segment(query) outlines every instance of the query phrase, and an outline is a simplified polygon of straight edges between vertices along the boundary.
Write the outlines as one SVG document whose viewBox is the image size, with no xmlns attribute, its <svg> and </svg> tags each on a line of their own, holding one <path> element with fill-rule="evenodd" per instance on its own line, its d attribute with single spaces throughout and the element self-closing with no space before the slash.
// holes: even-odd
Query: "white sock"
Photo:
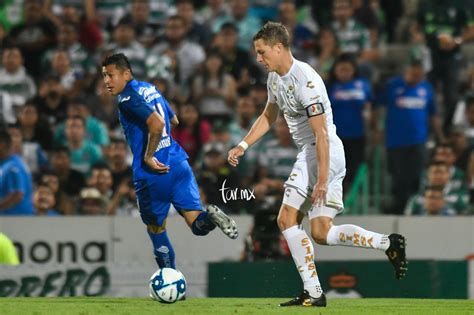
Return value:
<svg viewBox="0 0 474 315">
<path fill-rule="evenodd" d="M 304 289 L 308 291 L 311 296 L 316 298 L 321 296 L 322 292 L 314 261 L 314 249 L 311 240 L 305 231 L 297 226 L 292 226 L 282 232 L 287 242 L 293 258 L 299 272 L 304 285 Z"/>
<path fill-rule="evenodd" d="M 387 235 L 376 233 L 377 232 L 368 231 L 360 227 L 355 225 L 346 224 L 338 226 L 333 225 L 330 229 L 327 236 L 327 245 L 337 245 L 357 247 L 368 248 L 373 248 L 378 249 L 384 251 L 388 249 L 390 242 Z"/>
</svg>

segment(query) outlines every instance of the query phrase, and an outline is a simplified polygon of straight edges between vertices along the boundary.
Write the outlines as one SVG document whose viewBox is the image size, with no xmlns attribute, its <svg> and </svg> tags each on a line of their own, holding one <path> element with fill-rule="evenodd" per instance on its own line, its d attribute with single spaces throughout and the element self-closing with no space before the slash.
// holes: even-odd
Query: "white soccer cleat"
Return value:
<svg viewBox="0 0 474 315">
<path fill-rule="evenodd" d="M 220 208 L 215 205 L 209 205 L 206 209 L 210 219 L 214 224 L 222 230 L 224 234 L 225 234 L 230 238 L 235 240 L 238 236 L 238 229 L 236 224 L 234 220 L 224 213 Z"/>
</svg>

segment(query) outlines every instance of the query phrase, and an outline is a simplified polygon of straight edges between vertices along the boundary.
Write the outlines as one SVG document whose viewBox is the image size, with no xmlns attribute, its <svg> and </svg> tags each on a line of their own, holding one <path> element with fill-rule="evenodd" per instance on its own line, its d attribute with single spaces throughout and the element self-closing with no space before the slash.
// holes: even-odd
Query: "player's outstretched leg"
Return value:
<svg viewBox="0 0 474 315">
<path fill-rule="evenodd" d="M 406 244 L 405 238 L 398 234 L 386 235 L 366 230 L 358 226 L 349 224 L 343 225 L 332 225 L 329 229 L 325 241 L 323 236 L 321 235 L 315 237 L 315 241 L 320 244 L 337 245 L 365 248 L 371 248 L 378 249 L 385 252 L 393 266 L 395 270 L 395 275 L 398 280 L 404 277 L 407 271 L 407 262 L 405 250 Z"/>
<path fill-rule="evenodd" d="M 206 209 L 210 220 L 218 227 L 220 228 L 225 235 L 232 239 L 236 239 L 238 236 L 238 229 L 236 224 L 234 220 L 223 212 L 220 208 L 215 205 L 210 204 Z"/>
<path fill-rule="evenodd" d="M 389 260 L 392 264 L 395 271 L 395 276 L 398 280 L 404 277 L 407 271 L 407 265 L 408 263 L 406 257 L 406 242 L 405 238 L 401 235 L 397 234 L 390 234 L 388 238 L 389 238 L 390 242 L 390 246 L 388 248 L 385 252 Z"/>
</svg>

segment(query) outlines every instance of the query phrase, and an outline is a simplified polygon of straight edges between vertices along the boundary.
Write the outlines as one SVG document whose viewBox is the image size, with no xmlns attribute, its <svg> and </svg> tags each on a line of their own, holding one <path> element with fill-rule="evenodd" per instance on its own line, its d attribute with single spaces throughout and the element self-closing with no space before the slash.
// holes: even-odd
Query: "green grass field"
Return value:
<svg viewBox="0 0 474 315">
<path fill-rule="evenodd" d="M 102 314 L 128 314 L 132 315 L 151 314 L 163 315 L 168 314 L 204 314 L 208 315 L 227 314 L 380 314 L 384 315 L 393 314 L 474 314 L 474 301 L 466 300 L 442 300 L 408 299 L 333 299 L 328 301 L 328 308 L 305 308 L 301 307 L 279 308 L 277 304 L 283 300 L 279 298 L 261 298 L 257 299 L 235 298 L 192 298 L 185 301 L 167 305 L 156 302 L 146 298 L 96 298 L 78 297 L 76 298 L 0 298 L 0 315 L 19 314 L 27 314 L 42 315 L 59 314 L 63 315 L 70 314 L 91 315 Z"/>
</svg>

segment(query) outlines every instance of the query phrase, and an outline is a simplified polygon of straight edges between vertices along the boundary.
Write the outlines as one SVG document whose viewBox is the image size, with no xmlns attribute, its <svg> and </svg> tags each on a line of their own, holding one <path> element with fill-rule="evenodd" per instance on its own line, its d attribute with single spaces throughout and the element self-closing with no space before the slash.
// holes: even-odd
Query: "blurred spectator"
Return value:
<svg viewBox="0 0 474 315">
<path fill-rule="evenodd" d="M 267 103 L 267 89 L 266 84 L 261 83 L 258 83 L 251 85 L 249 89 L 249 96 L 255 104 L 256 106 L 256 112 L 259 113 L 263 112 L 264 109 Z"/>
<path fill-rule="evenodd" d="M 0 91 L 7 93 L 10 97 L 16 113 L 18 113 L 19 108 L 29 99 L 33 97 L 36 93 L 36 87 L 32 78 L 27 74 L 23 64 L 23 58 L 18 47 L 8 47 L 3 50 L 2 57 L 2 61 L 3 69 L 0 70 Z"/>
<path fill-rule="evenodd" d="M 78 40 L 79 33 L 79 28 L 77 24 L 70 22 L 64 22 L 59 26 L 58 40 L 58 44 L 57 48 L 65 50 L 69 56 L 70 64 L 74 72 L 82 77 L 86 77 L 95 71 L 95 65 L 91 57 L 87 51 Z M 44 66 L 45 70 L 49 69 L 53 57 L 53 53 L 56 49 L 54 50 L 48 50 L 44 58 Z"/>
<path fill-rule="evenodd" d="M 259 180 L 254 187 L 257 200 L 262 200 L 266 198 L 281 198 L 284 191 L 284 184 L 292 170 L 298 151 L 297 147 L 292 140 L 286 121 L 283 117 L 279 117 L 275 123 L 275 130 L 274 128 L 275 139 L 266 141 L 262 146 L 258 156 L 258 174 Z M 275 202 L 277 203 L 281 200 L 279 199 Z"/>
<path fill-rule="evenodd" d="M 61 214 L 65 215 L 69 215 L 74 214 L 75 208 L 72 197 L 67 194 L 61 186 L 60 181 L 58 174 L 55 171 L 47 170 L 41 173 L 39 177 L 38 183 L 41 185 L 48 185 L 55 197 L 55 202 L 52 208 L 56 210 Z"/>
<path fill-rule="evenodd" d="M 338 46 L 337 40 L 334 33 L 331 29 L 327 28 L 322 28 L 316 37 L 315 50 L 315 54 L 311 56 L 308 56 L 308 61 L 316 70 L 323 80 L 327 80 L 330 72 L 335 60 L 340 54 L 340 50 Z"/>
<path fill-rule="evenodd" d="M 87 101 L 88 110 L 90 111 L 92 116 L 99 120 L 100 122 L 104 124 L 109 133 L 109 139 L 111 134 L 113 134 L 116 129 L 120 129 L 120 136 L 121 134 L 121 129 L 119 121 L 118 114 L 117 102 L 116 98 L 108 92 L 102 79 L 98 79 L 95 83 L 95 95 L 91 99 Z"/>
<path fill-rule="evenodd" d="M 165 37 L 150 49 L 150 56 L 168 55 L 172 60 L 176 60 L 177 73 L 178 77 L 178 89 L 180 89 L 180 95 L 185 97 L 189 94 L 189 90 L 187 89 L 188 83 L 192 75 L 200 64 L 205 60 L 205 52 L 201 46 L 186 39 L 186 31 L 184 21 L 181 17 L 175 15 L 168 18 L 165 30 Z"/>
<path fill-rule="evenodd" d="M 463 170 L 455 166 L 456 156 L 452 147 L 450 144 L 439 144 L 434 150 L 432 159 L 434 162 L 438 162 L 445 163 L 449 168 L 449 176 L 450 184 L 453 189 L 459 189 L 464 185 L 465 181 L 465 177 L 464 170 Z"/>
<path fill-rule="evenodd" d="M 190 103 L 180 105 L 179 112 L 179 116 L 180 124 L 172 130 L 172 136 L 184 149 L 188 155 L 190 164 L 194 166 L 201 149 L 210 139 L 211 127 L 209 123 L 201 118 L 199 111 L 196 106 Z"/>
<path fill-rule="evenodd" d="M 20 127 L 17 125 L 9 125 L 8 131 L 12 140 L 12 153 L 17 155 L 21 157 L 29 170 L 33 176 L 37 175 L 41 171 L 49 168 L 49 164 L 48 159 L 46 154 L 38 143 L 34 142 L 23 142 L 23 138 Z"/>
<path fill-rule="evenodd" d="M 21 108 L 18 114 L 18 122 L 23 138 L 24 142 L 38 143 L 44 150 L 51 150 L 53 145 L 52 141 L 52 133 L 49 127 L 41 120 L 39 116 L 38 109 L 32 101 L 28 101 Z"/>
<path fill-rule="evenodd" d="M 133 70 L 134 76 L 137 79 L 142 80 L 146 79 L 145 60 L 147 53 L 145 47 L 136 40 L 135 28 L 131 19 L 125 17 L 120 20 L 118 24 L 114 29 L 113 34 L 113 42 L 106 46 L 106 51 L 112 53 L 124 53 L 127 57 Z"/>
<path fill-rule="evenodd" d="M 11 98 L 8 93 L 2 92 L 0 90 L 0 127 L 1 127 L 7 124 L 12 124 L 16 122 L 16 115 L 13 103 Z"/>
<path fill-rule="evenodd" d="M 439 81 L 442 85 L 442 90 L 444 109 L 444 120 L 443 127 L 446 133 L 449 130 L 458 97 L 459 85 L 461 54 L 460 47 L 462 43 L 474 39 L 474 24 L 469 26 L 467 13 L 470 9 L 466 9 L 463 3 L 454 1 L 444 0 L 429 1 L 421 0 L 417 12 L 417 19 L 416 30 L 424 35 L 427 44 L 431 52 L 433 69 L 429 74 L 429 79 L 435 87 Z"/>
<path fill-rule="evenodd" d="M 469 198 L 467 188 L 464 182 L 460 182 L 455 178 L 452 177 L 450 166 L 444 162 L 438 161 L 432 161 L 428 166 L 426 174 L 426 178 L 423 179 L 423 188 L 429 186 L 437 186 L 443 188 L 443 193 L 446 204 L 453 209 L 459 214 L 466 212 L 468 208 Z M 417 202 L 418 201 L 413 200 L 415 207 Z"/>
<path fill-rule="evenodd" d="M 204 147 L 204 160 L 203 167 L 199 174 L 198 181 L 200 187 L 201 187 L 207 201 L 207 203 L 216 205 L 223 209 L 225 209 L 226 213 L 237 213 L 241 210 L 242 200 L 235 200 L 225 198 L 226 194 L 229 198 L 229 192 L 230 190 L 234 191 L 240 189 L 239 182 L 239 177 L 236 171 L 229 166 L 226 162 L 226 148 L 224 144 L 220 142 L 209 142 Z"/>
<path fill-rule="evenodd" d="M 52 167 L 58 176 L 60 181 L 60 185 L 61 189 L 65 191 L 69 196 L 78 196 L 81 189 L 86 186 L 84 174 L 71 168 L 71 161 L 69 149 L 66 147 L 58 147 L 53 150 L 51 157 L 51 161 Z"/>
<path fill-rule="evenodd" d="M 140 214 L 139 210 L 137 206 L 137 201 L 132 179 L 122 181 L 116 190 L 107 208 L 107 215 L 127 215 L 129 216 L 138 217 Z"/>
<path fill-rule="evenodd" d="M 444 141 L 440 121 L 437 115 L 432 86 L 425 80 L 422 66 L 419 61 L 413 61 L 406 70 L 404 75 L 393 78 L 387 83 L 384 98 L 384 103 L 387 107 L 386 122 L 386 144 L 388 152 L 388 168 L 392 178 L 392 194 L 394 201 L 389 212 L 395 214 L 401 214 L 409 197 L 418 191 L 420 178 L 425 158 L 425 145 L 428 138 L 429 125 L 431 125 L 440 141 Z"/>
<path fill-rule="evenodd" d="M 362 0 L 352 0 L 353 13 L 355 20 L 362 24 L 369 30 L 370 35 L 371 47 L 377 47 L 379 42 L 383 39 L 383 16 L 377 15 L 375 9 L 379 8 L 380 4 L 379 0 L 372 0 L 368 1 Z M 383 12 L 379 11 L 378 12 L 383 14 Z"/>
<path fill-rule="evenodd" d="M 108 163 L 110 167 L 111 172 L 113 181 L 112 190 L 115 191 L 120 184 L 124 181 L 129 181 L 132 177 L 132 170 L 131 166 L 127 161 L 128 146 L 126 141 L 123 139 L 119 139 L 115 138 L 114 140 L 113 138 L 109 147 L 109 158 Z"/>
<path fill-rule="evenodd" d="M 228 9 L 227 1 L 221 0 L 206 0 L 206 4 L 198 13 L 198 18 L 206 25 L 209 30 L 212 29 L 213 25 L 215 24 L 216 20 L 224 18 L 227 15 Z"/>
<path fill-rule="evenodd" d="M 372 89 L 368 81 L 358 77 L 356 61 L 349 55 L 343 54 L 336 60 L 331 72 L 327 88 L 333 114 L 334 123 L 337 128 L 337 133 L 344 145 L 346 165 L 346 176 L 344 180 L 345 191 L 348 192 L 354 178 L 358 169 L 365 160 L 365 153 L 368 134 L 365 127 L 367 121 L 373 122 L 375 120 L 371 117 L 372 103 Z M 376 125 L 372 122 L 372 129 Z"/>
<path fill-rule="evenodd" d="M 290 45 L 292 53 L 297 59 L 306 58 L 305 52 L 308 48 L 314 46 L 313 40 L 315 35 L 307 27 L 297 21 L 297 10 L 296 5 L 293 0 L 282 0 L 278 7 L 279 20 L 287 29 L 290 35 Z"/>
<path fill-rule="evenodd" d="M 469 145 L 474 145 L 474 94 L 466 98 L 464 108 L 464 112 L 463 123 L 456 126 L 458 130 L 462 130 L 466 137 Z"/>
<path fill-rule="evenodd" d="M 230 0 L 230 11 L 228 15 L 224 17 L 216 19 L 215 23 L 213 26 L 213 31 L 215 34 L 219 30 L 224 23 L 230 22 L 236 25 L 239 31 L 238 47 L 246 51 L 250 51 L 253 47 L 253 37 L 255 34 L 256 30 L 260 29 L 262 25 L 260 20 L 248 14 L 249 4 L 249 0 Z"/>
<path fill-rule="evenodd" d="M 245 135 L 246 136 L 255 121 L 257 112 L 255 102 L 250 96 L 245 95 L 240 97 L 237 103 L 236 111 L 236 115 L 233 116 L 233 119 L 230 123 L 229 127 L 231 147 L 238 145 Z M 265 141 L 265 139 L 263 139 L 255 144 L 247 150 L 245 155 L 241 157 L 236 169 L 240 176 L 241 185 L 244 187 L 250 187 L 252 182 L 253 181 L 257 166 L 257 160 L 258 152 Z"/>
<path fill-rule="evenodd" d="M 205 48 L 210 43 L 211 35 L 209 28 L 207 26 L 197 22 L 195 18 L 195 12 L 194 1 L 190 0 L 176 0 L 177 15 L 183 19 L 186 32 L 186 36 L 188 40 L 196 42 Z"/>
<path fill-rule="evenodd" d="M 67 104 L 67 97 L 65 93 L 65 89 L 62 85 L 59 76 L 49 75 L 42 80 L 39 86 L 39 92 L 33 101 L 37 105 L 39 114 L 41 119 L 45 120 L 52 132 L 57 123 L 62 122 L 66 118 Z"/>
<path fill-rule="evenodd" d="M 12 140 L 7 130 L 0 130 L 0 211 L 0 215 L 33 215 L 34 211 L 32 203 L 32 181 L 31 174 L 22 160 L 18 155 L 12 153 Z"/>
<path fill-rule="evenodd" d="M 133 24 L 135 31 L 137 41 L 142 44 L 146 48 L 150 48 L 153 44 L 158 33 L 159 29 L 159 25 L 150 19 L 150 0 L 133 0 L 131 4 L 131 8 L 130 15 L 126 18 L 130 18 Z"/>
<path fill-rule="evenodd" d="M 87 187 L 81 190 L 80 195 L 79 210 L 79 214 L 84 215 L 106 215 L 106 203 L 103 199 L 101 194 L 97 188 Z"/>
<path fill-rule="evenodd" d="M 407 206 L 405 210 L 405 214 L 412 215 L 434 215 L 451 216 L 456 215 L 456 211 L 454 209 L 450 208 L 445 199 L 443 192 L 443 187 L 435 186 L 426 186 L 422 195 L 415 195 L 412 200 Z"/>
<path fill-rule="evenodd" d="M 351 0 L 335 0 L 333 4 L 333 14 L 334 20 L 332 23 L 332 28 L 338 41 L 338 45 L 343 53 L 350 53 L 359 58 L 360 62 L 373 60 L 377 58 L 377 51 L 372 48 L 369 31 L 365 26 L 356 21 L 353 15 L 353 10 Z"/>
<path fill-rule="evenodd" d="M 232 74 L 232 75 L 237 83 L 239 90 L 247 88 L 256 82 L 262 82 L 261 77 L 263 72 L 254 61 L 248 52 L 238 47 L 238 29 L 233 23 L 223 23 L 213 42 L 213 48 L 216 48 L 220 53 L 223 58 L 223 61 L 225 72 Z"/>
<path fill-rule="evenodd" d="M 23 22 L 12 29 L 9 34 L 9 41 L 14 45 L 19 47 L 23 55 L 27 71 L 36 79 L 38 79 L 41 73 L 41 59 L 46 50 L 54 46 L 56 39 L 57 31 L 55 26 L 50 20 L 43 16 L 43 12 L 40 0 L 25 0 L 23 4 L 23 9 L 24 17 Z"/>
<path fill-rule="evenodd" d="M 221 120 L 228 121 L 233 113 L 233 107 L 236 96 L 236 84 L 233 78 L 230 74 L 225 73 L 222 57 L 218 52 L 209 52 L 201 73 L 195 76 L 192 85 L 192 95 L 198 106 L 199 111 L 204 118 L 211 120 Z"/>
<path fill-rule="evenodd" d="M 454 127 L 458 125 L 464 126 L 467 124 L 466 117 L 466 104 L 474 99 L 474 67 L 469 70 L 466 87 L 464 94 L 464 97 L 460 98 L 456 106 L 455 114 L 454 114 L 452 123 Z"/>
<path fill-rule="evenodd" d="M 113 180 L 112 173 L 110 169 L 107 164 L 99 162 L 92 166 L 91 170 L 91 174 L 89 178 L 87 183 L 89 187 L 96 188 L 100 193 L 103 200 L 108 203 L 111 198 L 113 193 L 112 189 L 113 185 Z"/>
<path fill-rule="evenodd" d="M 70 59 L 68 54 L 66 50 L 58 49 L 52 52 L 51 72 L 53 75 L 57 75 L 60 79 L 61 84 L 65 88 L 65 92 L 68 98 L 71 98 L 78 95 L 81 91 L 83 89 L 84 83 L 82 72 L 76 72 L 71 65 Z"/>
<path fill-rule="evenodd" d="M 69 105 L 67 110 L 67 114 L 68 118 L 71 117 L 78 116 L 83 118 L 85 122 L 86 126 L 86 133 L 85 138 L 90 141 L 96 145 L 101 146 L 107 146 L 110 142 L 108 133 L 107 129 L 102 122 L 90 114 L 89 110 L 82 99 L 74 99 Z M 65 123 L 60 123 L 57 127 L 54 134 L 54 141 L 56 145 L 60 145 L 65 146 L 67 141 L 65 133 Z"/>
<path fill-rule="evenodd" d="M 36 215 L 41 216 L 58 216 L 60 213 L 53 208 L 56 202 L 54 194 L 52 190 L 49 185 L 43 184 L 38 184 L 33 195 L 33 205 L 36 211 Z"/>
<path fill-rule="evenodd" d="M 92 166 L 102 158 L 101 148 L 89 140 L 86 139 L 85 134 L 86 131 L 84 118 L 80 116 L 73 116 L 67 118 L 65 125 L 65 130 L 66 142 L 70 152 L 71 167 L 79 171 L 83 174 L 88 174 Z"/>
<path fill-rule="evenodd" d="M 384 26 L 385 30 L 384 31 L 387 35 L 387 42 L 391 43 L 395 42 L 396 38 L 396 32 L 398 25 L 398 20 L 404 15 L 405 11 L 405 5 L 404 1 L 398 1 L 386 0 L 374 1 L 370 0 L 372 8 L 375 6 L 380 6 L 381 10 L 375 7 L 377 15 L 381 14 L 380 11 L 384 12 L 383 13 L 383 18 L 378 18 L 385 21 Z"/>
</svg>

